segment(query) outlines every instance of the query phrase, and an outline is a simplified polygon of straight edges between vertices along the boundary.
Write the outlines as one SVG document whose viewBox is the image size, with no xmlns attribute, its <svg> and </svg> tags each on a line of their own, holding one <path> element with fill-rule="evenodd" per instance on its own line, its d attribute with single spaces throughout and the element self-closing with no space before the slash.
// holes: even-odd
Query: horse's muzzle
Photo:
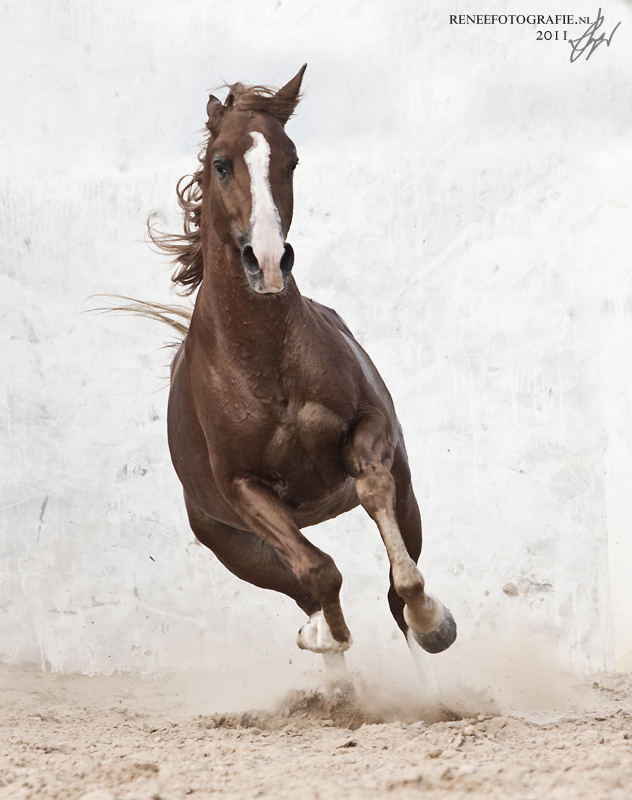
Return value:
<svg viewBox="0 0 632 800">
<path fill-rule="evenodd" d="M 279 266 L 283 282 L 283 286 L 276 288 L 267 288 L 264 273 L 260 266 L 257 258 L 251 245 L 247 244 L 241 249 L 241 262 L 250 285 L 252 289 L 259 293 L 274 293 L 282 290 L 285 284 L 285 281 L 292 269 L 294 262 L 294 251 L 290 244 L 284 243 L 284 251 L 280 261 Z"/>
</svg>

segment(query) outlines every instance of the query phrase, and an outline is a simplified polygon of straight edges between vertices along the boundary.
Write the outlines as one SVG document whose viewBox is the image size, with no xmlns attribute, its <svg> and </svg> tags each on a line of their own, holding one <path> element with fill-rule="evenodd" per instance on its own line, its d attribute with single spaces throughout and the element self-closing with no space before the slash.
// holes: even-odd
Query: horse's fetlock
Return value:
<svg viewBox="0 0 632 800">
<path fill-rule="evenodd" d="M 417 602 L 421 601 L 424 596 L 424 586 L 423 582 L 408 580 L 395 583 L 395 589 L 397 593 L 406 603 Z"/>
<path fill-rule="evenodd" d="M 321 603 L 330 601 L 338 597 L 342 584 L 342 576 L 331 557 L 323 553 L 321 558 L 310 563 L 301 569 L 298 576 L 303 584 Z"/>
<path fill-rule="evenodd" d="M 445 612 L 443 605 L 434 598 L 428 595 L 424 595 L 424 597 L 416 600 L 406 600 L 406 604 L 404 610 L 404 618 L 406 622 L 412 630 L 418 633 L 425 634 L 435 630 L 440 626 L 444 618 Z"/>
<path fill-rule="evenodd" d="M 423 577 L 415 564 L 410 560 L 408 569 L 400 569 L 394 575 L 393 581 L 395 590 L 400 597 L 407 603 L 419 604 L 425 601 L 425 583 Z"/>
</svg>

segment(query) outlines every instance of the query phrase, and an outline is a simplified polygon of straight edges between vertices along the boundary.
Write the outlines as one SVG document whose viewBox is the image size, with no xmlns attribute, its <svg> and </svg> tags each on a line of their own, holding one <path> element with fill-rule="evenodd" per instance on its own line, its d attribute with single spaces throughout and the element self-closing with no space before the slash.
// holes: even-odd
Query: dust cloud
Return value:
<svg viewBox="0 0 632 800">
<path fill-rule="evenodd" d="M 463 638 L 456 650 L 431 658 L 419 650 L 413 662 L 405 647 L 394 647 L 393 659 L 352 659 L 348 676 L 332 682 L 321 667 L 280 664 L 276 670 L 244 668 L 194 671 L 159 677 L 56 675 L 22 667 L 0 666 L 0 799 L 161 800 L 270 797 L 298 800 L 328 797 L 409 799 L 423 790 L 429 798 L 444 797 L 446 791 L 486 797 L 623 798 L 632 781 L 632 678 L 613 674 L 582 679 L 565 673 L 542 637 Z"/>
</svg>

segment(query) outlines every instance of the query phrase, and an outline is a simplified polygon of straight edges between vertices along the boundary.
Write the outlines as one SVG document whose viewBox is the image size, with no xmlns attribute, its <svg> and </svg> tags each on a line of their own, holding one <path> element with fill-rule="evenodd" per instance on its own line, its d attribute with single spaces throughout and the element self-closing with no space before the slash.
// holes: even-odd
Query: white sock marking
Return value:
<svg viewBox="0 0 632 800">
<path fill-rule="evenodd" d="M 280 268 L 280 262 L 284 252 L 284 244 L 280 216 L 274 202 L 269 181 L 270 146 L 262 133 L 255 131 L 250 133 L 254 143 L 244 156 L 251 178 L 252 209 L 250 222 L 251 234 L 251 245 L 263 274 L 264 293 L 273 293 L 283 290 L 283 278 Z"/>
<path fill-rule="evenodd" d="M 432 700 L 437 701 L 439 693 L 431 661 L 429 656 L 415 640 L 411 630 L 409 630 L 407 636 L 407 641 L 418 675 L 420 682 L 420 689 L 426 700 Z"/>
<path fill-rule="evenodd" d="M 352 643 L 351 637 L 347 643 L 339 642 L 334 639 L 324 617 L 322 609 L 312 615 L 299 632 L 297 642 L 299 648 L 318 653 L 334 652 L 341 653 L 349 649 Z"/>
</svg>

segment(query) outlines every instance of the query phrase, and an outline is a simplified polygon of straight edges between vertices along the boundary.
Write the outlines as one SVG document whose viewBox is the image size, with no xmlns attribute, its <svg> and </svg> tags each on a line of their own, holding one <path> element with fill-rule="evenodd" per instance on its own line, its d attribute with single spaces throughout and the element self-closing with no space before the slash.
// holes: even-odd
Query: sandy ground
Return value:
<svg viewBox="0 0 632 800">
<path fill-rule="evenodd" d="M 294 690 L 268 711 L 193 714 L 187 702 L 177 702 L 183 690 L 199 691 L 199 681 L 210 681 L 221 692 L 221 676 L 197 676 L 198 687 L 182 676 L 151 681 L 120 677 L 59 676 L 10 667 L 0 667 L 0 798 L 75 798 L 85 800 L 177 800 L 181 798 L 337 798 L 443 798 L 460 796 L 502 798 L 632 798 L 632 681 L 629 675 L 599 675 L 574 688 L 564 710 L 494 714 L 481 701 L 479 714 L 472 700 L 470 710 L 384 698 L 357 679 L 352 687 Z"/>
</svg>

